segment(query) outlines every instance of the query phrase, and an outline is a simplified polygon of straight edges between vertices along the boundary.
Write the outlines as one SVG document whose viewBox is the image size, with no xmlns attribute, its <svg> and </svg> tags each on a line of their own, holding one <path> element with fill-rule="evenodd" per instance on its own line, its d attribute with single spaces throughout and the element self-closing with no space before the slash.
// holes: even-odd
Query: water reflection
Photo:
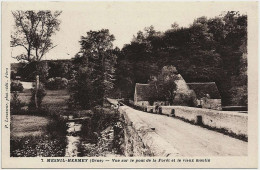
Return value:
<svg viewBox="0 0 260 170">
<path fill-rule="evenodd" d="M 80 142 L 80 138 L 79 134 L 81 130 L 82 125 L 80 123 L 72 122 L 68 122 L 67 124 L 68 128 L 67 133 L 66 139 L 67 137 L 67 145 L 65 155 L 67 157 L 75 157 L 77 156 L 79 152 L 78 151 L 78 146 Z"/>
</svg>

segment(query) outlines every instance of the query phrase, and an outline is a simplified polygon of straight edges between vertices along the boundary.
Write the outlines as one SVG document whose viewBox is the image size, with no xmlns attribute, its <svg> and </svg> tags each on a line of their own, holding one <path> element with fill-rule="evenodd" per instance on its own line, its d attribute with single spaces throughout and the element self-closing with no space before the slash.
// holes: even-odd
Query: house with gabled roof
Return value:
<svg viewBox="0 0 260 170">
<path fill-rule="evenodd" d="M 194 91 L 196 95 L 197 99 L 198 106 L 204 108 L 219 110 L 221 110 L 221 96 L 219 92 L 218 88 L 215 82 L 195 82 L 191 83 L 187 83 L 190 89 Z"/>
<path fill-rule="evenodd" d="M 174 100 L 182 100 L 181 98 L 181 94 L 188 94 L 192 91 L 196 94 L 197 102 L 197 107 L 206 108 L 210 109 L 221 110 L 221 96 L 215 82 L 200 82 L 186 83 L 184 79 L 180 75 L 179 79 L 176 81 L 177 87 L 177 92 Z M 155 87 L 148 84 L 146 84 L 136 83 L 135 89 L 134 100 L 134 104 L 138 106 L 148 106 L 149 104 L 149 99 L 153 93 L 155 93 L 156 89 Z M 154 105 L 168 105 L 168 101 L 156 101 L 155 100 Z"/>
<path fill-rule="evenodd" d="M 134 100 L 134 104 L 140 106 L 148 106 L 149 104 L 149 99 L 155 94 L 153 93 L 157 93 L 157 90 L 155 86 L 147 84 L 136 83 L 135 89 Z M 175 82 L 177 86 L 175 99 L 178 100 L 182 100 L 181 98 L 181 94 L 189 94 L 190 92 L 190 90 L 185 81 L 180 74 L 177 74 L 178 78 Z M 154 105 L 167 105 L 170 104 L 166 101 L 154 101 Z M 161 98 L 163 97 L 158 97 Z M 160 95 L 159 93 L 158 95 Z"/>
</svg>

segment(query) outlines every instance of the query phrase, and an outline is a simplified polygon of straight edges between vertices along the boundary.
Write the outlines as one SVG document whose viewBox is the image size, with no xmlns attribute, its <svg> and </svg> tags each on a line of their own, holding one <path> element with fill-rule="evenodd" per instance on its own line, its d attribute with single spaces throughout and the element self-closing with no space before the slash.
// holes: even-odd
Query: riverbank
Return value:
<svg viewBox="0 0 260 170">
<path fill-rule="evenodd" d="M 65 148 L 67 143 L 64 132 L 58 129 L 54 129 L 51 127 L 57 127 L 57 122 L 49 117 L 36 116 L 28 115 L 11 115 L 11 128 L 10 149 L 10 153 L 11 157 L 56 157 L 65 155 Z"/>
<path fill-rule="evenodd" d="M 111 109 L 109 105 L 105 105 L 104 107 L 96 107 L 92 110 L 72 110 L 68 109 L 67 102 L 69 95 L 66 90 L 48 90 L 42 104 L 42 110 L 38 114 L 36 111 L 28 110 L 28 107 L 30 95 L 30 91 L 19 93 L 19 98 L 25 105 L 20 112 L 11 113 L 12 118 L 11 121 L 11 148 L 10 152 L 12 157 L 29 157 L 40 156 L 65 157 L 63 156 L 72 157 L 99 156 L 123 156 L 121 149 L 123 146 L 124 140 L 122 124 L 120 121 L 119 114 L 116 110 Z"/>
</svg>

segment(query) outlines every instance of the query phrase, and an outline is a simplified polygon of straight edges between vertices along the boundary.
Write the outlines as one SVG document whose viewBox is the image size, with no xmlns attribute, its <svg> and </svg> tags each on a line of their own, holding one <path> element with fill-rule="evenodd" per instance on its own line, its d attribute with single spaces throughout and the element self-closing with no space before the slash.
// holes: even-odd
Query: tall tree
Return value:
<svg viewBox="0 0 260 170">
<path fill-rule="evenodd" d="M 40 10 L 41 11 L 33 11 L 16 11 L 12 12 L 15 21 L 14 30 L 11 36 L 11 47 L 21 47 L 26 51 L 17 56 L 13 56 L 19 61 L 24 61 L 28 63 L 36 62 L 36 88 L 35 101 L 37 98 L 37 89 L 39 85 L 38 78 L 37 79 L 40 69 L 38 64 L 42 59 L 45 54 L 55 47 L 52 42 L 51 38 L 55 32 L 59 30 L 60 20 L 57 20 L 61 13 L 61 11 L 55 11 L 53 12 L 48 10 L 44 11 Z M 37 104 L 38 102 L 36 101 L 36 108 L 38 107 Z"/>
<path fill-rule="evenodd" d="M 35 61 L 41 61 L 42 57 L 53 48 L 55 47 L 52 42 L 51 38 L 54 33 L 59 30 L 60 21 L 58 19 L 62 11 L 53 11 L 55 12 L 49 11 L 15 11 L 12 12 L 15 22 L 14 31 L 11 36 L 11 47 L 16 47 L 18 46 L 23 47 L 26 52 L 14 57 L 18 60 L 23 60 L 28 62 Z"/>
<path fill-rule="evenodd" d="M 113 45 L 113 41 L 115 40 L 114 35 L 110 34 L 108 29 L 104 29 L 97 31 L 91 31 L 87 32 L 87 36 L 82 36 L 80 41 L 81 49 L 79 55 L 75 61 L 78 62 L 79 69 L 88 68 L 88 75 L 85 76 L 90 82 L 92 89 L 84 92 L 88 93 L 92 93 L 91 97 L 92 102 L 92 106 L 99 105 L 103 105 L 104 100 L 108 95 L 110 91 L 114 86 L 114 79 L 116 59 L 117 58 L 114 52 Z M 78 77 L 82 76 L 79 73 Z"/>
</svg>

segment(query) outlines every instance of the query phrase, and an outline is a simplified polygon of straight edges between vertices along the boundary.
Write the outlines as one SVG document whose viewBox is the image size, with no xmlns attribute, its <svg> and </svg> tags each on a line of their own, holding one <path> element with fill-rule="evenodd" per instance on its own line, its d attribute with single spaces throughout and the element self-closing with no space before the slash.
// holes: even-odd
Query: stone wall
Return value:
<svg viewBox="0 0 260 170">
<path fill-rule="evenodd" d="M 174 108 L 174 115 L 180 118 L 187 120 L 191 122 L 208 126 L 212 128 L 221 129 L 229 133 L 231 133 L 240 136 L 248 137 L 248 115 L 244 113 L 234 112 L 221 111 L 206 109 L 189 107 L 179 106 L 162 106 L 162 114 L 171 115 L 172 117 L 173 110 Z M 150 112 L 152 108 L 154 113 L 154 110 L 155 112 L 154 106 L 148 106 L 146 111 Z"/>
<path fill-rule="evenodd" d="M 149 106 L 149 102 L 147 101 L 138 101 L 134 103 L 136 106 L 144 107 Z"/>
<path fill-rule="evenodd" d="M 122 106 L 118 109 L 123 118 L 125 123 L 124 133 L 125 135 L 125 147 L 124 151 L 126 156 L 135 156 L 133 157 L 141 156 L 139 157 L 146 156 L 166 156 L 164 157 L 173 156 L 178 156 L 180 155 L 178 151 L 172 146 L 157 134 L 156 134 L 154 130 L 141 120 L 133 114 L 131 113 L 136 112 L 141 112 L 136 110 L 135 110 L 127 106 Z"/>
</svg>

